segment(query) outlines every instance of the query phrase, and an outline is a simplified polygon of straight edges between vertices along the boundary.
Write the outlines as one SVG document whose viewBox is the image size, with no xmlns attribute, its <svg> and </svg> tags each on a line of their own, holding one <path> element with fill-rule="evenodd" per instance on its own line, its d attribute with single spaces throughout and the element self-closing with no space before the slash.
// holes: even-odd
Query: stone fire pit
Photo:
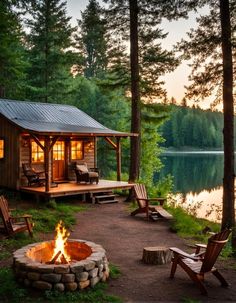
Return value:
<svg viewBox="0 0 236 303">
<path fill-rule="evenodd" d="M 41 242 L 28 245 L 14 252 L 13 259 L 13 266 L 16 277 L 19 282 L 22 283 L 27 287 L 31 287 L 43 290 L 72 291 L 83 289 L 87 287 L 93 287 L 100 281 L 105 281 L 109 276 L 109 270 L 107 258 L 103 247 L 99 245 L 89 241 L 73 239 L 74 240 L 68 240 L 65 249 L 72 259 L 68 264 L 47 264 L 49 260 L 51 260 L 53 253 L 54 241 Z"/>
</svg>

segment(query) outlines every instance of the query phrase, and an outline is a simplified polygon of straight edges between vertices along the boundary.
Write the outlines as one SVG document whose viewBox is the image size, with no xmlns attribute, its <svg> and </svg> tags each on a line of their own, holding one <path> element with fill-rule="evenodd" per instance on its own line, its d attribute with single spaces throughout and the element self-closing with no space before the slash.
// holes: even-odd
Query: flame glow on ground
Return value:
<svg viewBox="0 0 236 303">
<path fill-rule="evenodd" d="M 66 253 L 65 249 L 65 245 L 68 238 L 70 234 L 66 229 L 63 222 L 61 221 L 60 220 L 55 229 L 56 233 L 55 240 L 55 246 L 53 255 L 52 260 L 60 251 L 60 254 L 57 260 L 58 263 L 63 263 L 63 257 L 65 258 L 67 262 L 70 262 L 70 256 Z"/>
</svg>

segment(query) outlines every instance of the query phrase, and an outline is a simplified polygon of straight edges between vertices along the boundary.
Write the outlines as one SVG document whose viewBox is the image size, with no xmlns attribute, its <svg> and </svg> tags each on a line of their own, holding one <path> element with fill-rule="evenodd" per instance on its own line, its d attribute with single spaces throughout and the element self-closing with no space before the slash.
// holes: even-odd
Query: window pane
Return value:
<svg viewBox="0 0 236 303">
<path fill-rule="evenodd" d="M 31 144 L 31 148 L 32 162 L 44 162 L 44 153 L 40 146 L 34 141 L 32 141 Z M 40 141 L 40 142 L 44 147 L 44 141 Z"/>
<path fill-rule="evenodd" d="M 78 160 L 83 159 L 83 141 L 77 141 L 73 140 L 75 141 L 71 141 L 71 159 L 74 160 Z"/>
<path fill-rule="evenodd" d="M 3 158 L 4 158 L 4 140 L 2 139 L 0 139 L 0 159 Z"/>
</svg>

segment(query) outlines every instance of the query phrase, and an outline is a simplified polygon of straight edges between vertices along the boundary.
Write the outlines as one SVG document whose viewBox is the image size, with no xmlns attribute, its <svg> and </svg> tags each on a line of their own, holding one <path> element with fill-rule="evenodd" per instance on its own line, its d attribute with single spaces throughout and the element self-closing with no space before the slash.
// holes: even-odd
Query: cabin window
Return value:
<svg viewBox="0 0 236 303">
<path fill-rule="evenodd" d="M 2 139 L 0 139 L 0 159 L 3 159 L 4 157 L 4 140 Z"/>
<path fill-rule="evenodd" d="M 83 142 L 82 140 L 78 141 L 80 140 L 76 141 L 71 141 L 71 160 L 80 160 L 84 158 L 84 151 L 83 146 Z"/>
<path fill-rule="evenodd" d="M 32 141 L 31 144 L 31 158 L 33 163 L 36 162 L 44 162 L 44 152 L 38 144 L 34 141 Z M 44 141 L 40 141 L 41 144 L 44 145 Z"/>
</svg>

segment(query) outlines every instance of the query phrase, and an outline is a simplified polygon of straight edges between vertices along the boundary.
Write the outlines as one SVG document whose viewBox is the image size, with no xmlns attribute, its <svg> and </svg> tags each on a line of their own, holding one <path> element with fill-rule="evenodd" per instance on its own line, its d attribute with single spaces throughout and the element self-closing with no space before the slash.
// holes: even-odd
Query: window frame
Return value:
<svg viewBox="0 0 236 303">
<path fill-rule="evenodd" d="M 84 140 L 80 139 L 71 139 L 70 142 L 70 161 L 83 160 L 84 158 Z M 81 151 L 77 149 L 73 150 L 72 147 L 72 142 L 78 142 L 78 141 L 82 143 L 82 149 L 81 147 L 82 157 L 80 158 L 72 158 L 72 151 L 79 152 L 77 151 Z"/>
<path fill-rule="evenodd" d="M 6 149 L 5 151 L 6 145 L 6 141 L 4 137 L 0 137 L 0 141 L 3 141 L 3 148 L 1 149 L 0 150 L 2 150 L 3 154 L 3 157 L 0 157 L 0 161 L 5 159 L 6 155 Z"/>
</svg>

